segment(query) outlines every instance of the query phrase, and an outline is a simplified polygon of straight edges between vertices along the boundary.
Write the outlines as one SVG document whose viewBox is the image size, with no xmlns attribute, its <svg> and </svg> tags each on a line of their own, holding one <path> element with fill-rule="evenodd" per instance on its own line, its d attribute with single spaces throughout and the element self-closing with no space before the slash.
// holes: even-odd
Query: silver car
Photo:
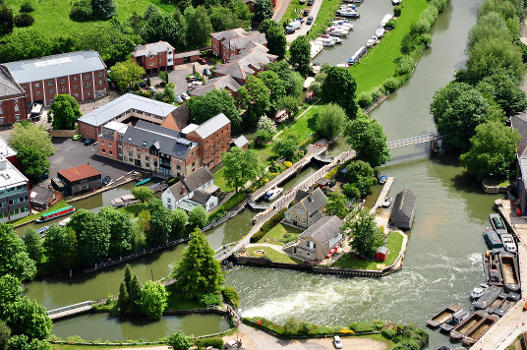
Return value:
<svg viewBox="0 0 527 350">
<path fill-rule="evenodd" d="M 336 349 L 342 349 L 342 342 L 340 336 L 339 337 L 338 335 L 333 337 L 333 344 Z"/>
</svg>

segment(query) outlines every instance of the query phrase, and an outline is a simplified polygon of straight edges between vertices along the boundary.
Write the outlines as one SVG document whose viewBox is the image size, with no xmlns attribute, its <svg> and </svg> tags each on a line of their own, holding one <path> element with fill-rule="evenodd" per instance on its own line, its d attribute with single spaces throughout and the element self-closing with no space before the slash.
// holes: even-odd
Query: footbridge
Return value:
<svg viewBox="0 0 527 350">
<path fill-rule="evenodd" d="M 430 134 L 425 134 L 417 136 L 402 139 L 398 139 L 388 142 L 387 145 L 389 149 L 394 149 L 407 147 L 415 145 L 433 142 L 441 139 L 442 135 L 429 133 Z"/>
<path fill-rule="evenodd" d="M 48 315 L 52 321 L 60 319 L 69 317 L 80 314 L 85 313 L 93 309 L 93 306 L 97 303 L 94 301 L 86 301 L 81 303 L 70 305 L 48 311 Z"/>
</svg>

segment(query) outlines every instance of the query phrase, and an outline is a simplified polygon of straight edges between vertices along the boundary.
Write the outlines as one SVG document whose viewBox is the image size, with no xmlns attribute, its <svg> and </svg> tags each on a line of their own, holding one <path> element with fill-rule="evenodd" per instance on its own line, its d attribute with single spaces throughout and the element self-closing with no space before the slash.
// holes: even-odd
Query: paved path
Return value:
<svg viewBox="0 0 527 350">
<path fill-rule="evenodd" d="M 311 29 L 312 25 L 308 25 L 306 24 L 307 18 L 306 16 L 305 20 L 300 29 L 296 30 L 295 33 L 286 36 L 287 42 L 289 43 L 296 39 L 297 37 L 302 35 L 306 35 L 309 30 Z M 315 24 L 316 19 L 318 15 L 318 13 L 323 2 L 323 0 L 314 0 L 314 4 L 311 8 L 307 7 L 306 8 L 310 9 L 309 16 L 313 16 L 313 24 Z"/>
<path fill-rule="evenodd" d="M 275 7 L 274 13 L 272 17 L 273 20 L 277 22 L 280 22 L 286 11 L 289 5 L 291 0 L 281 0 L 279 5 L 276 9 Z"/>
<path fill-rule="evenodd" d="M 381 191 L 375 204 L 370 211 L 370 213 L 375 213 L 376 209 L 382 206 L 393 183 L 394 179 L 394 177 L 388 177 Z"/>
</svg>

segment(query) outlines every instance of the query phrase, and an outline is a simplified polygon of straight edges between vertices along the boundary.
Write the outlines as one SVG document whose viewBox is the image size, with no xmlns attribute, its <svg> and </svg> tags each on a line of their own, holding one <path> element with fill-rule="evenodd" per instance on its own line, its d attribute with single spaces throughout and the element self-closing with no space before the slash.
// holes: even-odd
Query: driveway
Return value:
<svg viewBox="0 0 527 350">
<path fill-rule="evenodd" d="M 299 36 L 306 35 L 309 31 L 311 29 L 312 25 L 306 25 L 307 17 L 304 17 L 304 24 L 303 22 L 301 28 L 295 31 L 295 33 L 290 34 L 286 36 L 287 42 L 289 43 L 296 39 Z M 323 0 L 314 0 L 313 6 L 311 7 L 304 7 L 310 10 L 309 15 L 309 16 L 313 16 L 313 24 L 315 24 L 316 19 L 318 15 L 318 13 L 322 4 Z"/>
<path fill-rule="evenodd" d="M 197 62 L 193 62 L 195 63 L 190 63 L 182 65 L 176 66 L 173 71 L 169 72 L 169 81 L 175 85 L 174 89 L 176 94 L 186 93 L 188 85 L 186 80 L 186 76 L 193 73 L 193 66 L 195 67 L 196 71 L 203 75 L 204 68 L 210 68 L 214 66 L 209 62 L 203 65 Z"/>
</svg>

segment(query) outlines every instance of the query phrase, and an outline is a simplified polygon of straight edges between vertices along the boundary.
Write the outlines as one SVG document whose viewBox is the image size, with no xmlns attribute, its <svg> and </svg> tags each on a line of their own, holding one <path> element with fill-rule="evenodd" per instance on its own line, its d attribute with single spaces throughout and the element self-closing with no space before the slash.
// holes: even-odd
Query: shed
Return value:
<svg viewBox="0 0 527 350">
<path fill-rule="evenodd" d="M 48 188 L 41 185 L 37 185 L 31 189 L 30 197 L 30 201 L 33 208 L 39 210 L 46 210 L 50 207 L 62 200 L 62 192 L 57 191 L 53 188 Z"/>
<path fill-rule="evenodd" d="M 404 190 L 397 194 L 391 212 L 389 222 L 393 225 L 403 230 L 407 230 L 411 228 L 413 223 L 415 211 L 416 199 L 415 195 L 407 187 Z"/>
<path fill-rule="evenodd" d="M 385 246 L 381 246 L 377 249 L 376 254 L 376 260 L 379 261 L 385 261 L 389 253 L 389 249 Z"/>
<path fill-rule="evenodd" d="M 57 176 L 66 187 L 65 194 L 74 195 L 78 193 L 94 190 L 101 187 L 101 173 L 89 165 L 87 163 L 79 166 L 58 171 Z"/>
</svg>

